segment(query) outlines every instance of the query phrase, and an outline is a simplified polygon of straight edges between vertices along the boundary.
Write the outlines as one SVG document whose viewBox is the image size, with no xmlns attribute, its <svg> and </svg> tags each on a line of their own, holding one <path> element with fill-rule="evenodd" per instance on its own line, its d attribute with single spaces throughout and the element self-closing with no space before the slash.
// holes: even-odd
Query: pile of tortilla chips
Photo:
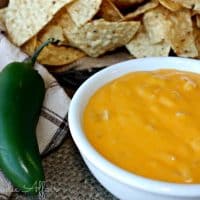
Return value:
<svg viewBox="0 0 200 200">
<path fill-rule="evenodd" d="M 40 63 L 50 66 L 61 66 L 72 63 L 85 56 L 98 57 L 108 52 L 116 49 L 120 47 L 125 47 L 134 58 L 153 56 L 168 56 L 171 51 L 178 56 L 185 57 L 200 58 L 200 0 L 52 0 L 44 1 L 36 0 L 32 1 L 28 0 L 10 0 L 8 7 L 2 12 L 0 12 L 0 21 L 4 22 L 6 27 L 8 36 L 12 42 L 19 46 L 28 54 L 32 54 L 37 47 L 43 42 L 49 38 L 53 37 L 60 41 L 58 46 L 50 45 L 42 52 L 38 59 Z"/>
</svg>

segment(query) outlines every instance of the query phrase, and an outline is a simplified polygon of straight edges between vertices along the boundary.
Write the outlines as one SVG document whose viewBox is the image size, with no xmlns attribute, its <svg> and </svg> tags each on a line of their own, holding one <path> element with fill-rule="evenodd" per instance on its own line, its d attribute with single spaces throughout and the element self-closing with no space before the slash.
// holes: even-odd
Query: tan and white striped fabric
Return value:
<svg viewBox="0 0 200 200">
<path fill-rule="evenodd" d="M 43 66 L 38 64 L 35 66 L 43 78 L 45 83 L 46 91 L 45 99 L 43 105 L 41 115 L 38 124 L 36 132 L 37 132 L 37 136 L 39 147 L 41 154 L 45 154 L 52 150 L 60 144 L 68 132 L 67 121 L 67 115 L 70 99 L 54 78 L 53 78 Z M 27 56 L 8 41 L 6 37 L 0 32 L 0 70 L 2 70 L 5 65 L 13 61 L 22 61 Z M 11 184 L 4 176 L 0 170 L 0 199 L 7 199 L 13 193 L 14 189 Z"/>
</svg>

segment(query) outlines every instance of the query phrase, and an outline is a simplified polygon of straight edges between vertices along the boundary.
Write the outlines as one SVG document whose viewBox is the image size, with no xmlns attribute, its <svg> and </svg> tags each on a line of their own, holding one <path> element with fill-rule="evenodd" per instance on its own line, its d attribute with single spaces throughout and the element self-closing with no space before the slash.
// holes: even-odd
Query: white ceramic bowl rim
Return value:
<svg viewBox="0 0 200 200">
<path fill-rule="evenodd" d="M 147 58 L 137 59 L 131 60 L 116 64 L 101 71 L 95 74 L 82 84 L 75 94 L 70 104 L 68 121 L 72 136 L 81 153 L 91 162 L 98 168 L 103 171 L 107 175 L 112 177 L 122 183 L 130 187 L 135 187 L 147 191 L 160 194 L 177 196 L 182 197 L 191 197 L 200 196 L 200 184 L 180 184 L 164 182 L 150 179 L 139 176 L 124 170 L 118 167 L 107 160 L 96 151 L 88 141 L 85 135 L 81 126 L 81 123 L 76 123 L 81 121 L 79 108 L 83 105 L 81 105 L 81 100 L 88 89 L 92 87 L 90 86 L 99 79 L 103 78 L 105 74 L 114 74 L 119 72 L 117 71 L 122 71 L 122 67 L 130 69 L 123 74 L 129 73 L 128 72 L 153 70 L 162 68 L 175 69 L 200 73 L 200 61 L 192 59 L 172 57 L 156 57 L 154 58 Z M 105 81 L 105 83 L 109 81 Z"/>
</svg>

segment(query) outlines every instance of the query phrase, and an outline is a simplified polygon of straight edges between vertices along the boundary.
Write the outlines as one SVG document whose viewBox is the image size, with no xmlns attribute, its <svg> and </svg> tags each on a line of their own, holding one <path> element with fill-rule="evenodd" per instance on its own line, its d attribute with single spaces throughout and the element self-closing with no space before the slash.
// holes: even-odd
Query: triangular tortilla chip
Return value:
<svg viewBox="0 0 200 200">
<path fill-rule="evenodd" d="M 178 3 L 184 7 L 187 8 L 194 10 L 200 10 L 200 1 L 198 0 L 172 0 L 177 3 Z"/>
<path fill-rule="evenodd" d="M 149 39 L 147 32 L 145 30 L 144 26 L 143 27 L 142 25 L 140 29 L 134 38 L 126 45 L 126 47 L 128 50 L 134 57 L 138 58 L 145 57 L 164 56 L 168 56 L 170 51 L 170 46 L 167 42 L 163 41 L 159 43 L 155 44 L 152 44 Z"/>
<path fill-rule="evenodd" d="M 0 31 L 6 31 L 5 22 L 4 17 L 5 13 L 5 9 L 0 9 Z"/>
<path fill-rule="evenodd" d="M 132 6 L 143 2 L 147 0 L 111 0 L 120 8 L 122 8 Z"/>
<path fill-rule="evenodd" d="M 134 12 L 129 13 L 124 17 L 123 21 L 131 20 L 139 16 L 140 15 L 141 15 L 150 10 L 158 6 L 159 4 L 160 3 L 156 0 L 153 0 L 143 5 L 138 7 Z"/>
<path fill-rule="evenodd" d="M 194 34 L 196 47 L 198 51 L 198 56 L 196 57 L 200 58 L 200 28 L 199 28 L 196 26 L 194 26 L 193 32 Z"/>
<path fill-rule="evenodd" d="M 63 7 L 68 4 L 72 2 L 74 0 L 50 0 L 46 1 L 36 0 L 32 1 L 28 0 L 10 0 L 8 8 L 6 10 L 5 17 L 5 21 L 6 25 L 9 35 L 10 39 L 17 45 L 20 46 L 38 33 L 47 23 L 51 21 L 56 13 Z"/>
<path fill-rule="evenodd" d="M 88 23 L 81 27 L 75 27 L 67 30 L 65 34 L 68 39 L 68 40 L 72 46 L 76 47 L 82 50 L 87 54 L 92 57 L 97 57 L 105 53 L 105 52 L 113 50 L 126 44 L 131 40 L 137 31 L 140 25 L 140 22 L 109 22 L 102 19 L 98 20 L 95 20 L 89 23 Z"/>
<path fill-rule="evenodd" d="M 161 6 L 158 6 L 158 7 L 149 11 L 144 14 L 143 21 L 144 25 L 149 37 L 150 42 L 154 44 L 154 43 L 158 43 L 164 41 L 167 36 L 171 27 L 171 21 L 170 21 L 168 16 L 171 14 L 168 10 Z"/>
<path fill-rule="evenodd" d="M 200 14 L 197 14 L 196 17 L 196 24 L 199 29 L 200 27 Z"/>
<path fill-rule="evenodd" d="M 103 1 L 101 5 L 100 9 L 98 13 L 98 17 L 99 15 L 101 19 L 102 18 L 108 21 L 118 21 L 123 19 L 123 15 L 122 14 L 119 10 L 113 3 L 111 0 L 103 0 Z"/>
<path fill-rule="evenodd" d="M 44 48 L 44 49 L 41 53 L 38 58 L 38 61 L 42 64 L 55 67 L 56 66 L 60 66 L 64 65 L 69 64 L 85 56 L 85 53 L 79 50 L 72 47 L 62 46 L 48 45 L 48 46 Z M 26 53 L 30 55 L 32 55 L 38 46 L 42 44 L 41 41 L 38 40 L 36 36 L 22 46 L 22 50 Z"/>
<path fill-rule="evenodd" d="M 0 21 L 3 22 L 4 21 L 5 9 L 0 9 Z"/>
<path fill-rule="evenodd" d="M 167 39 L 175 53 L 179 56 L 184 57 L 196 57 L 198 54 L 197 47 L 196 49 L 195 41 L 193 33 L 193 25 L 191 17 L 191 13 L 189 10 L 185 9 L 180 11 L 174 12 L 172 13 L 168 16 L 172 24 L 170 29 L 168 35 Z"/>
<path fill-rule="evenodd" d="M 67 8 L 69 14 L 71 18 L 77 26 L 79 26 L 83 25 L 92 19 L 96 14 L 99 10 L 100 6 L 102 2 L 102 0 L 76 0 L 74 3 L 70 4 Z"/>
<path fill-rule="evenodd" d="M 171 11 L 175 12 L 176 11 L 180 10 L 182 7 L 180 3 L 177 3 L 171 0 L 159 0 L 160 4 Z"/>
</svg>

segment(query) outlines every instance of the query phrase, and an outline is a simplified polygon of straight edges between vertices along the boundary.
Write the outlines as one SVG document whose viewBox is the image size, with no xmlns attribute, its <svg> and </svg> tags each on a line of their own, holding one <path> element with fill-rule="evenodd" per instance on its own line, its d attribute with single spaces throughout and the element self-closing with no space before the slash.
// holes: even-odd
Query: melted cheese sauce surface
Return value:
<svg viewBox="0 0 200 200">
<path fill-rule="evenodd" d="M 139 175 L 153 179 L 179 183 L 200 183 L 200 75 L 192 73 L 173 70 L 158 70 L 160 71 L 142 72 L 135 72 L 121 77 L 107 84 L 101 88 L 93 95 L 85 109 L 83 117 L 83 124 L 84 130 L 91 144 L 107 159 L 122 168 Z"/>
</svg>

